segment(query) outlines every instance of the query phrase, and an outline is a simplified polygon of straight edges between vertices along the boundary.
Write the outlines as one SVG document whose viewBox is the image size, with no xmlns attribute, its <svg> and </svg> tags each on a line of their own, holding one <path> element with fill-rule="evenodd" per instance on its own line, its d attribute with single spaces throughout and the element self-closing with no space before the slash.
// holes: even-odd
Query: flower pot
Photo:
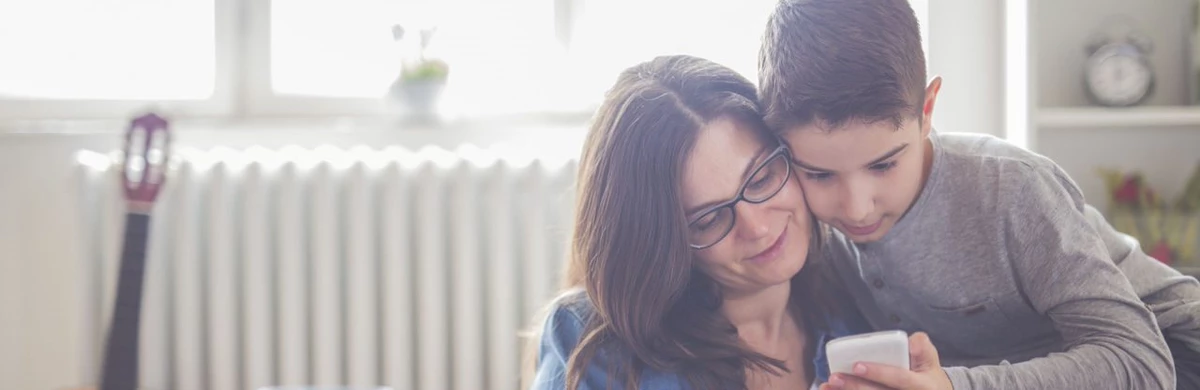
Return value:
<svg viewBox="0 0 1200 390">
<path fill-rule="evenodd" d="M 446 84 L 445 80 L 398 80 L 390 87 L 390 96 L 404 106 L 409 114 L 417 116 L 432 116 L 436 115 L 439 101 L 443 90 Z"/>
</svg>

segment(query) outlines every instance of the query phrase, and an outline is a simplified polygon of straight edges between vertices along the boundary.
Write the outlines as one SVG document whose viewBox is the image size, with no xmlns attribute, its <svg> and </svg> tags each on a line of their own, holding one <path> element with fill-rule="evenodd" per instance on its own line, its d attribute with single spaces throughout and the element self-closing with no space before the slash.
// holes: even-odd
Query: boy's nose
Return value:
<svg viewBox="0 0 1200 390">
<path fill-rule="evenodd" d="M 843 197 L 844 201 L 844 217 L 847 223 L 860 224 L 870 223 L 867 220 L 873 211 L 874 206 L 873 197 L 866 191 L 860 189 L 846 191 Z"/>
</svg>

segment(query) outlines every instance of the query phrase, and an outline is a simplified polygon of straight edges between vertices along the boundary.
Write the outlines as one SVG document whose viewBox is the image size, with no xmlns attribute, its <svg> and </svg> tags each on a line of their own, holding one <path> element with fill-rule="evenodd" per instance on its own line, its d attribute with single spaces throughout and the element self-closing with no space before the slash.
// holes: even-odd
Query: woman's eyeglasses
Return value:
<svg viewBox="0 0 1200 390">
<path fill-rule="evenodd" d="M 735 206 L 741 201 L 758 204 L 769 200 L 781 190 L 791 175 L 790 153 L 785 145 L 780 145 L 758 166 L 754 169 L 749 177 L 741 186 L 736 197 L 700 212 L 697 217 L 691 219 L 688 226 L 690 246 L 695 249 L 704 249 L 712 246 L 721 241 L 732 229 L 736 222 Z"/>
</svg>

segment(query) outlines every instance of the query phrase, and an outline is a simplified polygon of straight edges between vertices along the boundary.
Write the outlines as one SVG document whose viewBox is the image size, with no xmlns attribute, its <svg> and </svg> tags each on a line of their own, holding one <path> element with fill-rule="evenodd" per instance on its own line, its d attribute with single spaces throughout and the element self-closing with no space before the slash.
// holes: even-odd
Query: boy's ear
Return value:
<svg viewBox="0 0 1200 390">
<path fill-rule="evenodd" d="M 926 137 L 930 134 L 932 126 L 932 117 L 937 99 L 942 83 L 942 78 L 936 75 L 929 83 L 925 90 L 925 98 L 922 104 L 921 119 L 921 129 L 922 137 Z"/>
</svg>

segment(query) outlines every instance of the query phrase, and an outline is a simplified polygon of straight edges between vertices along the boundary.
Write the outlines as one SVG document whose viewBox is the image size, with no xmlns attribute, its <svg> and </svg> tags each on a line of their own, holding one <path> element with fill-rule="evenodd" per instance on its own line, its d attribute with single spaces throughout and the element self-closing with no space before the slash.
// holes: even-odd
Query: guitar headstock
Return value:
<svg viewBox="0 0 1200 390">
<path fill-rule="evenodd" d="M 133 203 L 152 204 L 156 199 L 164 183 L 170 155 L 170 128 L 167 120 L 153 113 L 149 113 L 133 119 L 126 133 L 123 165 L 122 169 L 123 187 L 127 201 Z"/>
</svg>

